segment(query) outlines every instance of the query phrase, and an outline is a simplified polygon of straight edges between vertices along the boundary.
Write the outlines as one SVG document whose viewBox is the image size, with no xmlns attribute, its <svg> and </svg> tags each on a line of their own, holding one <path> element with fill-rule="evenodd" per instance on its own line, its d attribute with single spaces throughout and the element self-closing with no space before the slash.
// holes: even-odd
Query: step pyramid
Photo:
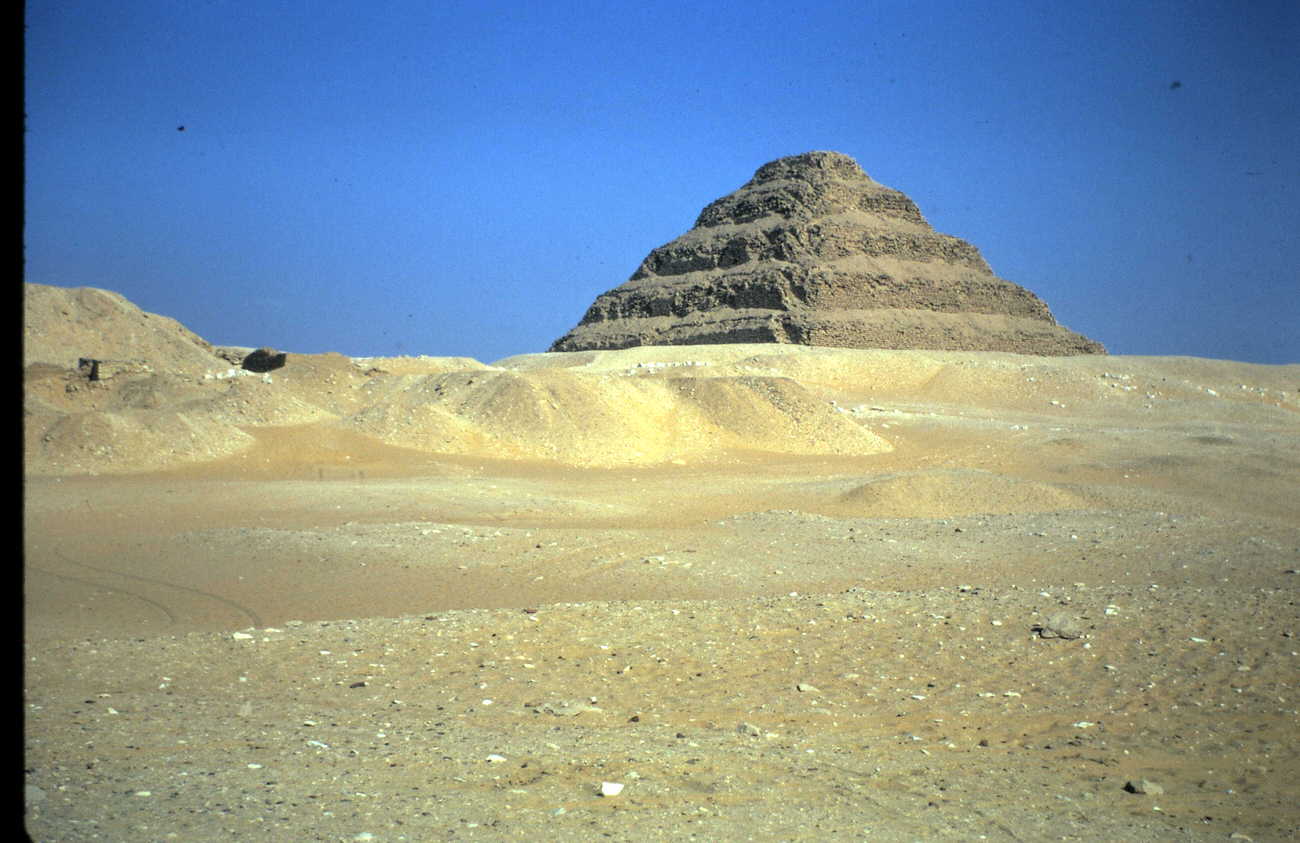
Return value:
<svg viewBox="0 0 1300 843">
<path fill-rule="evenodd" d="M 1043 355 L 1105 354 L 1102 344 L 1058 325 L 1044 301 L 1023 287 L 997 277 L 976 247 L 961 239 L 936 232 L 907 195 L 873 181 L 851 157 L 837 152 L 815 151 L 775 160 L 759 168 L 748 184 L 704 207 L 691 231 L 652 251 L 627 282 L 597 297 L 578 325 L 552 345 L 550 351 L 616 349 L 637 346 L 768 342 L 858 348 L 977 350 Z"/>
</svg>

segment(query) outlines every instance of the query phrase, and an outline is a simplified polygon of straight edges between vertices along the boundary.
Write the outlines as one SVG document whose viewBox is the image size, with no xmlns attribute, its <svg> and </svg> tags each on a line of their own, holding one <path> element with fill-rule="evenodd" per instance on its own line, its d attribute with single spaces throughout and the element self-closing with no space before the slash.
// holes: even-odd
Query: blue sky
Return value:
<svg viewBox="0 0 1300 843">
<path fill-rule="evenodd" d="M 937 230 L 974 242 L 998 274 L 1044 297 L 1059 321 L 1123 354 L 1190 355 L 1271 363 L 1300 362 L 1300 2 L 814 2 L 802 3 L 340 2 L 123 0 L 72 4 L 43 0 L 27 3 L 25 280 L 113 289 L 147 310 L 174 317 L 213 343 L 355 355 L 466 355 L 485 361 L 544 349 L 577 322 L 596 295 L 625 281 L 649 251 L 688 230 L 703 205 L 739 187 L 768 160 L 817 148 L 849 153 L 875 180 L 908 193 Z"/>
</svg>

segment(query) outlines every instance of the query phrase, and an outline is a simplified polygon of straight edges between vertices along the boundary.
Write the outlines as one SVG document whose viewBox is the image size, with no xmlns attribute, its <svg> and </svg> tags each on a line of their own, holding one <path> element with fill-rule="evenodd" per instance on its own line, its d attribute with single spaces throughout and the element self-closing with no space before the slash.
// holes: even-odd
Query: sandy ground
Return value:
<svg viewBox="0 0 1300 843">
<path fill-rule="evenodd" d="M 24 491 L 26 826 L 35 840 L 431 840 L 435 839 L 656 840 L 1285 840 L 1299 835 L 1300 634 L 1300 369 L 1193 360 L 886 353 L 850 358 L 787 351 L 766 363 L 890 449 L 866 454 L 754 451 L 732 446 L 645 464 L 599 467 L 412 449 L 333 422 L 244 426 L 254 444 L 230 456 L 148 473 L 28 474 Z M 498 363 L 508 372 L 628 373 L 665 350 L 535 356 Z"/>
</svg>

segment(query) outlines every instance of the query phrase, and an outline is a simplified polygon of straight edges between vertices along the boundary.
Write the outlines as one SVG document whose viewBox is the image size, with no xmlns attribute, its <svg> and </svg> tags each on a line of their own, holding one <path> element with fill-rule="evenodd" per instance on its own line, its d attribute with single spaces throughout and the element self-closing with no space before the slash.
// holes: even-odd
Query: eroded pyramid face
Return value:
<svg viewBox="0 0 1300 843">
<path fill-rule="evenodd" d="M 908 196 L 873 181 L 851 157 L 835 152 L 810 152 L 766 163 L 744 187 L 706 206 L 689 232 L 650 253 L 627 282 L 599 296 L 576 327 L 552 345 L 552 352 L 654 345 L 769 342 L 860 348 L 908 348 L 1005 351 L 1047 355 L 1105 353 L 1101 344 L 1058 326 L 1045 303 L 1024 288 L 996 277 L 976 247 L 960 239 L 935 232 Z"/>
</svg>

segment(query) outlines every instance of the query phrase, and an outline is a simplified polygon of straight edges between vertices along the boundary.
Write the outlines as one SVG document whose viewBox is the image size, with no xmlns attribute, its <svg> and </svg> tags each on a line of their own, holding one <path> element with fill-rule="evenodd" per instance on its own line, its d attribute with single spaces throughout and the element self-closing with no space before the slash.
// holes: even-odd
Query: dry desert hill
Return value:
<svg viewBox="0 0 1300 843">
<path fill-rule="evenodd" d="M 144 313 L 115 292 L 27 285 L 24 351 L 24 708 L 26 828 L 34 840 L 1136 840 L 1285 840 L 1300 834 L 1300 623 L 1300 368 L 1198 359 L 756 344 L 650 346 L 523 355 L 489 364 L 462 358 L 349 358 L 214 347 L 169 318 Z"/>
</svg>

